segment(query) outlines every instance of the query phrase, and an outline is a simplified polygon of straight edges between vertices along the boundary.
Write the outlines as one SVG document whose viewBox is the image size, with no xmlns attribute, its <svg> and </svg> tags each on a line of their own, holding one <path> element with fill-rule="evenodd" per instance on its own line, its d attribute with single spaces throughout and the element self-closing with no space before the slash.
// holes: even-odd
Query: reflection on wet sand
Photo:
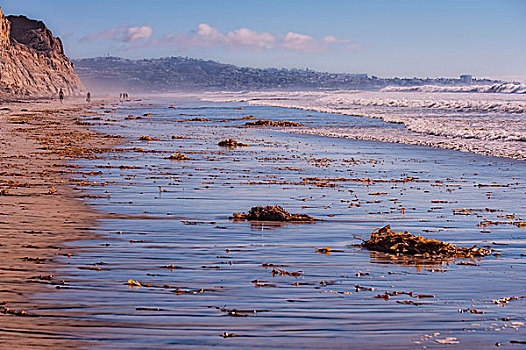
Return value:
<svg viewBox="0 0 526 350">
<path fill-rule="evenodd" d="M 110 348 L 142 347 L 183 348 L 209 346 L 287 348 L 344 348 L 352 344 L 358 348 L 405 348 L 454 341 L 466 346 L 478 343 L 483 348 L 512 339 L 524 317 L 524 298 L 509 299 L 513 307 L 503 307 L 491 302 L 519 294 L 525 278 L 522 253 L 525 247 L 520 225 L 494 225 L 487 234 L 477 225 L 483 220 L 498 221 L 500 215 L 513 215 L 514 221 L 523 222 L 526 212 L 515 204 L 523 200 L 525 168 L 521 162 L 427 148 L 291 134 L 273 128 L 240 128 L 246 115 L 274 121 L 283 120 L 314 126 L 339 123 L 370 123 L 381 129 L 381 121 L 318 113 L 307 117 L 303 111 L 221 104 L 204 109 L 201 101 L 179 101 L 175 109 L 172 101 L 127 105 L 103 115 L 96 128 L 109 133 L 127 136 L 128 144 L 105 158 L 78 162 L 79 193 L 97 209 L 116 215 L 102 218 L 92 239 L 77 243 L 78 253 L 58 260 L 64 266 L 53 273 L 66 284 L 37 298 L 68 321 L 89 320 L 95 326 L 78 328 L 79 339 Z M 492 245 L 497 253 L 480 260 L 442 260 L 410 258 L 371 252 L 355 245 L 388 222 L 395 228 L 464 247 Z M 320 219 L 315 225 L 231 220 L 231 215 L 258 205 L 279 205 L 288 210 Z M 228 150 L 217 143 L 231 138 L 251 145 Z M 200 120 L 172 123 L 181 113 L 195 115 Z M 187 160 L 169 160 L 167 154 L 187 154 Z M 510 186 L 481 187 L 477 184 L 505 184 Z M 104 328 L 105 322 L 116 326 L 110 331 Z M 144 115 L 142 119 L 129 119 L 128 115 Z M 107 184 L 103 186 L 87 186 L 94 182 Z"/>
<path fill-rule="evenodd" d="M 391 264 L 405 266 L 415 267 L 419 271 L 426 268 L 434 268 L 438 266 L 447 267 L 452 263 L 453 263 L 457 260 L 453 258 L 426 258 L 414 256 L 406 255 L 397 255 L 374 251 L 369 251 L 370 259 L 371 263 L 382 264 Z"/>
<path fill-rule="evenodd" d="M 315 225 L 316 223 L 315 221 L 299 223 L 291 222 L 281 222 L 273 221 L 275 222 L 267 221 L 250 221 L 250 225 L 251 229 L 256 231 L 271 230 L 275 230 L 279 228 L 288 227 L 286 226 L 291 226 L 295 227 L 295 226 L 308 224 L 309 225 Z"/>
</svg>

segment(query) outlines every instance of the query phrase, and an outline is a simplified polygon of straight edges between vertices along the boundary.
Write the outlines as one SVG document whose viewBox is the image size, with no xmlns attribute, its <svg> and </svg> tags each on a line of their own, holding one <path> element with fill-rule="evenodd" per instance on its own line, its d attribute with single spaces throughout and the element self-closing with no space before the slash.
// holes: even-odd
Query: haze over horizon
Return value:
<svg viewBox="0 0 526 350">
<path fill-rule="evenodd" d="M 364 73 L 386 77 L 398 76 L 403 77 L 454 77 L 463 74 L 526 82 L 526 2 L 517 0 L 491 1 L 487 0 L 477 1 L 472 0 L 429 2 L 409 0 L 396 2 L 381 0 L 372 2 L 335 0 L 323 3 L 312 1 L 261 2 L 233 0 L 228 3 L 204 0 L 192 2 L 157 0 L 147 2 L 118 0 L 109 2 L 99 0 L 75 2 L 75 6 L 64 0 L 4 0 L 0 4 L 5 14 L 22 14 L 31 18 L 43 20 L 54 33 L 62 38 L 68 57 L 80 58 L 110 55 L 132 59 L 174 56 L 186 56 L 251 67 L 305 68 L 333 72 Z"/>
</svg>

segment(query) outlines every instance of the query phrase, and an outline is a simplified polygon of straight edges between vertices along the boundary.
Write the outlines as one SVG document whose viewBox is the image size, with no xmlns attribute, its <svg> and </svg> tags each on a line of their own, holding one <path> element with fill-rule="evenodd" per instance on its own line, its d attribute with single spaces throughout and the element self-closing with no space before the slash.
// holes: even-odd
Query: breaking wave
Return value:
<svg viewBox="0 0 526 350">
<path fill-rule="evenodd" d="M 399 86 L 389 86 L 382 89 L 381 91 L 388 92 L 460 92 L 483 93 L 507 93 L 526 94 L 526 85 L 522 84 L 502 83 L 501 84 L 485 85 L 450 86 L 445 86 L 429 85 L 405 87 Z"/>
<path fill-rule="evenodd" d="M 398 92 L 385 91 L 327 91 L 281 92 L 217 93 L 208 95 L 205 99 L 218 102 L 245 102 L 250 104 L 299 109 L 304 110 L 380 119 L 387 123 L 383 128 L 366 129 L 352 126 L 341 128 L 316 128 L 290 131 L 328 136 L 422 145 L 471 152 L 480 154 L 526 160 L 526 95 L 486 94 L 477 94 L 462 92 Z M 404 128 L 390 128 L 389 123 L 402 124 Z"/>
</svg>

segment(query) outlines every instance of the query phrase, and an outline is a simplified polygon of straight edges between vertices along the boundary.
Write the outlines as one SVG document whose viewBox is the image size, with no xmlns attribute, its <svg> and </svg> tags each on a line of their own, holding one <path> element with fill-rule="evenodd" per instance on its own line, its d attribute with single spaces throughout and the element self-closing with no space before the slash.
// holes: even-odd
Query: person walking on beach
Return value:
<svg viewBox="0 0 526 350">
<path fill-rule="evenodd" d="M 60 89 L 59 94 L 59 98 L 61 103 L 63 103 L 64 97 L 64 93 L 62 89 Z"/>
<path fill-rule="evenodd" d="M 88 104 L 91 100 L 91 96 L 90 92 L 87 93 L 86 102 L 88 102 Z"/>
</svg>

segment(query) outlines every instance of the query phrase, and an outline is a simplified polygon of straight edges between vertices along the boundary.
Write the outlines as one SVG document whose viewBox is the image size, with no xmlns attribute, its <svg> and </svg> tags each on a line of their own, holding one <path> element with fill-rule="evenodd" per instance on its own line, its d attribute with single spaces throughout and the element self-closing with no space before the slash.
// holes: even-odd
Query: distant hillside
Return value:
<svg viewBox="0 0 526 350">
<path fill-rule="evenodd" d="M 359 84 L 368 80 L 364 75 L 339 75 L 315 72 L 310 70 L 265 69 L 249 68 L 196 59 L 180 57 L 154 59 L 134 60 L 112 57 L 99 57 L 86 59 L 74 60 L 76 70 L 87 88 L 93 90 L 117 91 L 124 90 L 139 92 L 162 92 L 184 90 L 226 90 L 285 88 L 289 89 L 307 87 L 326 87 L 351 86 Z"/>
<path fill-rule="evenodd" d="M 181 57 L 174 57 L 154 59 L 131 60 L 115 57 L 100 57 L 74 60 L 75 68 L 86 87 L 90 90 L 96 92 L 117 92 L 122 91 L 159 93 L 186 90 L 238 90 L 293 89 L 376 89 L 385 87 L 389 85 L 410 86 L 429 84 L 438 84 L 451 85 L 460 84 L 460 79 L 398 79 L 382 79 L 375 77 L 369 77 L 365 74 L 341 74 L 321 72 L 305 69 L 281 69 L 271 68 L 265 69 L 242 67 L 210 61 Z M 478 81 L 478 83 L 486 83 L 491 81 Z"/>
</svg>

